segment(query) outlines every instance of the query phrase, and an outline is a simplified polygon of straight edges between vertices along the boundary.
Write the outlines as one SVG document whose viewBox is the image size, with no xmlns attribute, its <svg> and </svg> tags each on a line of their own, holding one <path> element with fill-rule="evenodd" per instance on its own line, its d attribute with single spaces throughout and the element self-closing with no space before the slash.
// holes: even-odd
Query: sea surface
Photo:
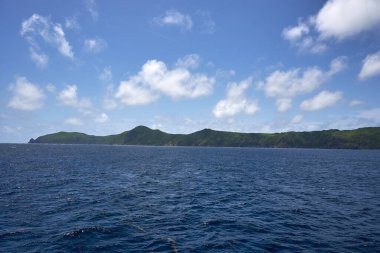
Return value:
<svg viewBox="0 0 380 253">
<path fill-rule="evenodd" d="M 160 147 L 85 145 L 0 144 L 0 252 L 203 252 L 380 252 L 380 150 L 359 150 L 275 149 L 238 148 Z"/>
</svg>

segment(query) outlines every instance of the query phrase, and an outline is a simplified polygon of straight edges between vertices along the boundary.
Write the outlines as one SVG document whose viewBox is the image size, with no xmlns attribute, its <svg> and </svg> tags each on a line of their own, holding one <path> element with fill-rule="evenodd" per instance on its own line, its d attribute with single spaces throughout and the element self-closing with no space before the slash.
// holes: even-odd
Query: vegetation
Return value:
<svg viewBox="0 0 380 253">
<path fill-rule="evenodd" d="M 153 130 L 144 126 L 139 126 L 131 130 L 116 135 L 102 136 L 96 136 L 73 132 L 60 132 L 41 136 L 36 139 L 31 139 L 29 143 L 80 144 L 103 144 L 126 145 L 145 145 L 168 146 L 195 146 L 240 147 L 268 147 L 291 148 L 330 148 L 353 149 L 380 149 L 380 127 L 375 127 L 361 128 L 354 130 L 345 130 L 341 131 L 336 129 L 320 131 L 304 132 L 264 133 L 242 133 L 218 131 L 206 129 L 186 135 L 182 134 L 170 134 L 157 130 Z"/>
</svg>

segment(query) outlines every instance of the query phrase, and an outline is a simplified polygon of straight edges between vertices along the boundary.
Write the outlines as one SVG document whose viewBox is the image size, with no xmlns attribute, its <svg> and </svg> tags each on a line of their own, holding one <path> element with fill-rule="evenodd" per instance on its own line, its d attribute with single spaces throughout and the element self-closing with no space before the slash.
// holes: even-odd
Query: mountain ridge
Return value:
<svg viewBox="0 0 380 253">
<path fill-rule="evenodd" d="M 317 131 L 311 131 L 297 132 L 293 131 L 278 133 L 246 133 L 222 131 L 214 130 L 207 128 L 188 134 L 170 134 L 157 129 L 153 130 L 145 126 L 140 125 L 130 130 L 118 134 L 103 136 L 98 136 L 77 132 L 66 132 L 62 131 L 41 136 L 35 139 L 30 139 L 29 143 L 75 144 L 98 144 L 121 145 L 141 145 L 164 146 L 204 146 L 227 147 L 260 147 L 283 148 L 327 148 L 350 149 L 380 149 L 380 127 L 368 127 L 351 130 L 343 130 L 333 129 Z"/>
</svg>

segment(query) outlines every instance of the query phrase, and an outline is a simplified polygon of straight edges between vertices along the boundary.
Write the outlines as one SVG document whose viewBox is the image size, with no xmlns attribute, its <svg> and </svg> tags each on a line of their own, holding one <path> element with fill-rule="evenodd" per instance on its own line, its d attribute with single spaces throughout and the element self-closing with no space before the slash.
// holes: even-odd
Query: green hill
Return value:
<svg viewBox="0 0 380 253">
<path fill-rule="evenodd" d="M 380 127 L 375 127 L 361 128 L 354 130 L 338 130 L 334 129 L 330 130 L 306 132 L 263 133 L 243 133 L 219 131 L 206 129 L 189 134 L 171 134 L 163 132 L 159 130 L 153 130 L 144 126 L 139 126 L 131 130 L 119 134 L 106 136 L 96 136 L 75 132 L 60 132 L 41 136 L 36 139 L 31 139 L 29 143 L 80 144 L 106 144 L 129 145 L 144 145 L 167 146 L 205 146 L 228 147 L 268 147 L 291 148 L 329 148 L 352 149 L 380 149 Z"/>
</svg>

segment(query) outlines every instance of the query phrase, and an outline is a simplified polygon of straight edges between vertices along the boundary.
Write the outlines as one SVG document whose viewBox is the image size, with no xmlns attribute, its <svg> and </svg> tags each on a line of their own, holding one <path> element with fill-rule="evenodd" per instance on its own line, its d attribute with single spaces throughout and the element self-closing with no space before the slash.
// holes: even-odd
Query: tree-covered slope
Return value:
<svg viewBox="0 0 380 253">
<path fill-rule="evenodd" d="M 354 130 L 345 130 L 341 131 L 336 129 L 330 130 L 306 132 L 263 133 L 242 133 L 219 131 L 206 129 L 186 135 L 182 134 L 170 134 L 157 130 L 153 130 L 144 126 L 139 126 L 129 131 L 126 131 L 120 134 L 105 136 L 96 136 L 73 132 L 60 132 L 41 136 L 36 139 L 31 139 L 28 143 L 44 143 L 67 144 L 103 144 L 136 145 L 189 146 L 212 146 L 235 147 L 278 147 L 285 148 L 289 147 L 298 148 L 339 148 L 362 149 L 380 149 L 380 127 L 374 127 L 362 128 Z"/>
</svg>

